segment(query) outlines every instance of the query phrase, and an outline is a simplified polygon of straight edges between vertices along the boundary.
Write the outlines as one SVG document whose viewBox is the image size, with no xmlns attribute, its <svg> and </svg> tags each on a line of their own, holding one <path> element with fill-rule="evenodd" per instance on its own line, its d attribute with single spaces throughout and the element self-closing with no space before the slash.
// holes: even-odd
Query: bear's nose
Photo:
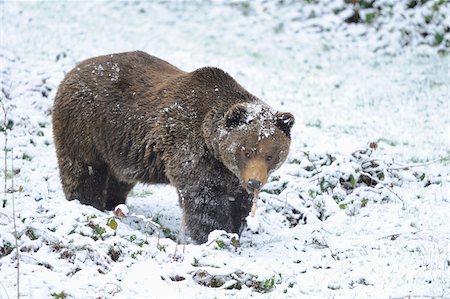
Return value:
<svg viewBox="0 0 450 299">
<path fill-rule="evenodd" d="M 248 188 L 252 190 L 256 190 L 260 189 L 262 184 L 259 180 L 251 179 L 249 180 L 248 180 L 247 184 Z"/>
</svg>

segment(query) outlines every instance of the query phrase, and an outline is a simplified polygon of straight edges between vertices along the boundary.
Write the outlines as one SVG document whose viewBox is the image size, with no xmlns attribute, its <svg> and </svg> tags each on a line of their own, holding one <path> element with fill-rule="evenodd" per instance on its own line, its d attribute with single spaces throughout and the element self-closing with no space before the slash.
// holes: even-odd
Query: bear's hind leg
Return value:
<svg viewBox="0 0 450 299">
<path fill-rule="evenodd" d="M 100 210 L 104 210 L 106 202 L 105 195 L 106 191 L 105 189 L 106 185 L 107 169 L 105 165 L 89 165 L 72 161 L 69 168 L 67 165 L 60 167 L 60 171 L 64 192 L 68 200 L 78 199 L 83 204 L 91 205 Z"/>
<path fill-rule="evenodd" d="M 125 203 L 128 194 L 134 186 L 134 184 L 127 183 L 118 181 L 111 173 L 108 177 L 106 187 L 106 210 L 113 210 L 117 205 Z"/>
</svg>

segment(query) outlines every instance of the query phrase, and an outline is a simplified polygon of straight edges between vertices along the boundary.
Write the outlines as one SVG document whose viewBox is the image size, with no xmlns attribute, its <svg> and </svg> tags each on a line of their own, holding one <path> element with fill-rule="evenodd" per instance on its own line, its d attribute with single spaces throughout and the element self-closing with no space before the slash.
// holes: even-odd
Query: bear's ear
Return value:
<svg viewBox="0 0 450 299">
<path fill-rule="evenodd" d="M 290 137 L 290 133 L 291 129 L 295 122 L 294 116 L 290 113 L 286 112 L 277 112 L 275 116 L 276 122 L 277 127 L 282 131 L 289 137 Z"/>
<path fill-rule="evenodd" d="M 231 128 L 236 127 L 245 123 L 247 118 L 248 114 L 247 110 L 245 106 L 241 104 L 235 104 L 226 112 L 225 117 L 225 125 L 227 128 Z"/>
</svg>

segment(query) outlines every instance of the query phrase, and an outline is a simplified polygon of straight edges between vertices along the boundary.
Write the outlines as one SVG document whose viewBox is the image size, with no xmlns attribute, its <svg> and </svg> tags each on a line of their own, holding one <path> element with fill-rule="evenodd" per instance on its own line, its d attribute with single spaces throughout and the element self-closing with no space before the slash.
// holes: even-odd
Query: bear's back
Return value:
<svg viewBox="0 0 450 299">
<path fill-rule="evenodd" d="M 88 59 L 82 62 L 69 73 L 64 81 L 69 82 L 73 79 L 79 83 L 81 81 L 98 92 L 105 90 L 113 90 L 118 89 L 125 93 L 130 92 L 138 93 L 151 92 L 175 77 L 186 73 L 176 67 L 165 61 L 141 51 L 135 51 L 101 56 Z"/>
<path fill-rule="evenodd" d="M 155 113 L 155 105 L 161 104 L 156 98 L 159 92 L 170 82 L 186 73 L 167 62 L 163 60 L 140 51 L 134 51 L 100 56 L 88 59 L 81 62 L 67 74 L 58 89 L 54 103 L 53 116 L 54 122 L 64 122 L 72 121 L 78 123 L 78 127 L 97 127 L 108 122 L 120 122 L 128 119 L 132 116 L 136 117 L 146 112 Z"/>
</svg>

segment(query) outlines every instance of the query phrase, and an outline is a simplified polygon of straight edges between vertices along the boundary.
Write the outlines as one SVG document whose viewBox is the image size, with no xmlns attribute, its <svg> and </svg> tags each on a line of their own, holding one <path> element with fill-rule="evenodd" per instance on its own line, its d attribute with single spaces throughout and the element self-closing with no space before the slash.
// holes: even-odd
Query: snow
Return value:
<svg viewBox="0 0 450 299">
<path fill-rule="evenodd" d="M 246 217 L 247 227 L 253 232 L 257 232 L 259 228 L 260 224 L 258 218 L 257 219 L 255 214 L 255 216 L 253 216 L 250 215 Z"/>
<path fill-rule="evenodd" d="M 176 2 L 158 3 L 122 2 L 1 2 L 2 21 L 0 54 L 1 76 L 1 101 L 7 110 L 7 161 L 2 150 L 0 165 L 8 164 L 7 189 L 12 185 L 12 162 L 14 171 L 14 191 L 20 262 L 20 295 L 24 298 L 47 298 L 65 294 L 70 298 L 133 298 L 146 297 L 169 298 L 213 298 L 410 297 L 419 296 L 450 297 L 449 247 L 450 153 L 449 58 L 436 53 L 448 51 L 449 32 L 444 34 L 442 43 L 432 47 L 436 37 L 448 27 L 448 3 L 433 0 L 408 11 L 402 1 L 384 0 L 375 2 L 375 9 L 361 12 L 364 19 L 379 6 L 388 7 L 369 25 L 343 23 L 353 10 L 342 1 L 266 2 L 216 1 L 205 3 Z M 126 206 L 119 207 L 126 217 L 102 212 L 74 201 L 66 202 L 61 187 L 52 137 L 51 111 L 58 83 L 78 62 L 89 57 L 132 50 L 142 50 L 162 58 L 187 71 L 208 65 L 220 67 L 231 74 L 241 85 L 276 109 L 293 113 L 297 122 L 292 129 L 292 144 L 288 161 L 273 174 L 259 196 L 256 216 L 248 218 L 248 228 L 240 236 L 222 231 L 212 232 L 206 244 L 175 245 L 180 228 L 181 216 L 176 190 L 169 186 L 137 186 L 131 193 Z M 16 294 L 16 257 L 11 193 L 0 195 L 0 298 L 14 298 Z M 93 66 L 93 70 L 116 81 L 122 73 L 118 65 Z M 5 139 L 1 136 L 0 147 L 4 149 Z M 420 20 L 431 17 L 427 26 Z"/>
</svg>

